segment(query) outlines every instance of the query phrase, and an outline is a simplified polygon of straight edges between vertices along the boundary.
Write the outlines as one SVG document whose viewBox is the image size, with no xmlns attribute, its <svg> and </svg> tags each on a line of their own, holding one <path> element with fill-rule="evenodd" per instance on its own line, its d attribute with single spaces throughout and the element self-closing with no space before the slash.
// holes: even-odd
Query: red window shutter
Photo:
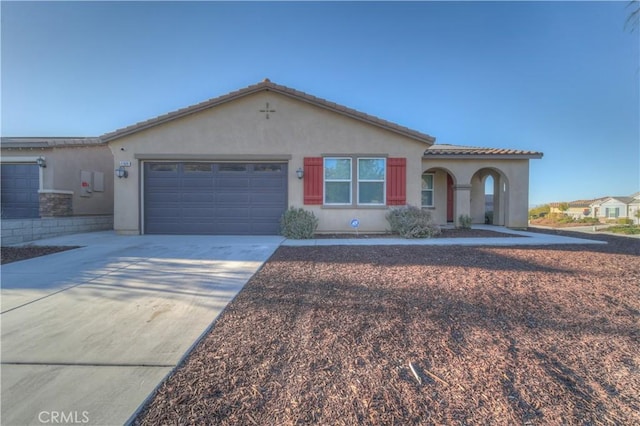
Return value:
<svg viewBox="0 0 640 426">
<path fill-rule="evenodd" d="M 323 157 L 304 157 L 304 205 L 319 205 L 323 204 Z"/>
<path fill-rule="evenodd" d="M 387 158 L 387 205 L 406 205 L 406 158 Z"/>
</svg>

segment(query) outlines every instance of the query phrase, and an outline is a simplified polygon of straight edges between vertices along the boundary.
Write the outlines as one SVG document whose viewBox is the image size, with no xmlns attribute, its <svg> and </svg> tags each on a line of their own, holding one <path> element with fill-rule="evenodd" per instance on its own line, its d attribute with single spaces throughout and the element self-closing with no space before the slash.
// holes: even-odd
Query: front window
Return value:
<svg viewBox="0 0 640 426">
<path fill-rule="evenodd" d="M 352 162 L 351 158 L 324 158 L 324 204 L 345 205 L 352 203 Z"/>
<path fill-rule="evenodd" d="M 426 173 L 422 175 L 422 207 L 434 207 L 434 175 L 431 173 Z"/>
<path fill-rule="evenodd" d="M 358 204 L 367 205 L 385 205 L 385 186 L 386 166 L 384 158 L 360 158 L 358 161 Z"/>
</svg>

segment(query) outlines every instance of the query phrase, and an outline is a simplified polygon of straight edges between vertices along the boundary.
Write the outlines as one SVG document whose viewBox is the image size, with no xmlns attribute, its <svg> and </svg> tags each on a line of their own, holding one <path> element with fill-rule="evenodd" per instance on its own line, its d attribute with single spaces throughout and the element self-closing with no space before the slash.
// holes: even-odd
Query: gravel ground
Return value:
<svg viewBox="0 0 640 426">
<path fill-rule="evenodd" d="M 79 246 L 45 246 L 27 245 L 29 246 L 13 247 L 4 247 L 0 248 L 1 265 L 13 262 L 32 258 L 68 250 L 79 248 Z"/>
<path fill-rule="evenodd" d="M 397 246 L 281 247 L 238 295 L 174 374 L 163 383 L 135 424 L 299 425 L 304 424 L 343 425 L 479 424 L 502 425 L 621 425 L 640 424 L 640 240 L 621 237 L 588 235 L 610 242 L 606 245 L 525 247 Z M 556 234 L 581 236 L 567 231 L 547 231 Z"/>
</svg>

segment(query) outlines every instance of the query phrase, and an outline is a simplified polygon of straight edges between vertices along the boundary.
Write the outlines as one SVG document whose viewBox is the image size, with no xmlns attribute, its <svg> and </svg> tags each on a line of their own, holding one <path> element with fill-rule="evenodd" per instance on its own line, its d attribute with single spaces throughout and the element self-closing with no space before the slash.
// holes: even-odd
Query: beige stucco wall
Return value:
<svg viewBox="0 0 640 426">
<path fill-rule="evenodd" d="M 462 214 L 470 214 L 476 223 L 484 223 L 484 217 L 481 213 L 484 202 L 484 192 L 480 190 L 482 181 L 480 176 L 490 172 L 494 177 L 494 219 L 496 215 L 496 204 L 500 205 L 504 204 L 504 217 L 500 217 L 500 211 L 496 223 L 513 228 L 525 228 L 528 224 L 529 161 L 525 159 L 466 159 L 433 159 L 429 158 L 422 161 L 422 172 L 431 171 L 436 172 L 435 193 L 435 206 L 432 210 L 436 222 L 442 224 L 446 223 L 446 172 L 453 176 L 455 192 L 454 197 L 454 220 Z M 498 193 L 496 189 L 503 189 L 506 185 L 507 194 Z"/>
<path fill-rule="evenodd" d="M 141 232 L 142 164 L 148 160 L 190 159 L 252 161 L 256 159 L 287 159 L 289 172 L 288 201 L 290 206 L 301 207 L 314 212 L 319 219 L 319 232 L 351 231 L 350 220 L 356 217 L 360 220 L 360 232 L 382 231 L 388 227 L 385 217 L 388 208 L 335 208 L 303 205 L 303 182 L 296 177 L 295 170 L 303 166 L 303 158 L 327 155 L 349 155 L 402 157 L 407 158 L 407 202 L 414 205 L 420 205 L 420 177 L 422 169 L 422 156 L 427 144 L 304 102 L 271 92 L 259 92 L 210 109 L 181 118 L 113 141 L 109 143 L 116 167 L 122 161 L 130 161 L 129 178 L 115 180 L 114 228 L 120 233 L 137 234 Z M 268 120 L 261 111 L 268 101 L 271 112 Z"/>
<path fill-rule="evenodd" d="M 101 215 L 113 213 L 113 180 L 114 176 L 113 167 L 113 156 L 107 145 L 98 145 L 96 146 L 78 146 L 25 149 L 1 149 L 1 159 L 3 163 L 21 162 L 28 163 L 35 163 L 37 158 L 42 156 L 46 161 L 46 167 L 40 169 L 40 190 L 53 191 L 72 192 L 73 215 Z M 81 197 L 80 175 L 82 170 L 94 172 L 100 172 L 104 174 L 104 192 L 92 192 L 89 197 Z"/>
</svg>

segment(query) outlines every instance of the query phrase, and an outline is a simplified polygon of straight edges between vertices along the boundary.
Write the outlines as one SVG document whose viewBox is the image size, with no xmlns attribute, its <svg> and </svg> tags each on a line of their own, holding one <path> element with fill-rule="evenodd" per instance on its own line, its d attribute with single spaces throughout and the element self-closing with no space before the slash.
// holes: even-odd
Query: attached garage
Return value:
<svg viewBox="0 0 640 426">
<path fill-rule="evenodd" d="M 39 172 L 39 168 L 37 164 L 14 164 L 4 163 L 0 166 L 1 174 L 1 207 L 2 211 L 1 215 L 3 219 L 24 218 L 35 218 L 39 217 L 39 196 L 38 192 L 40 183 Z"/>
<path fill-rule="evenodd" d="M 185 162 L 162 161 L 164 162 L 144 162 L 144 234 L 274 235 L 279 234 L 279 219 L 287 207 L 287 163 Z"/>
</svg>

